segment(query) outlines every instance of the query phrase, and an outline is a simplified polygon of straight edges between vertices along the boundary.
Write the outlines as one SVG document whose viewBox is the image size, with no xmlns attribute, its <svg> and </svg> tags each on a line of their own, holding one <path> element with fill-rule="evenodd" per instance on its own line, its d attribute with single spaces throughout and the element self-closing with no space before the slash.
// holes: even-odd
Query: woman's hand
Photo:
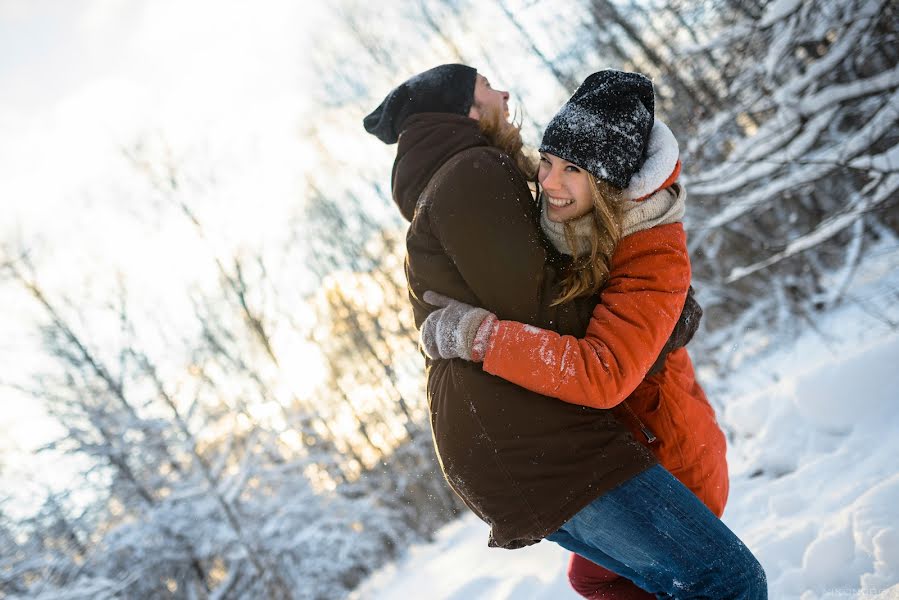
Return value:
<svg viewBox="0 0 899 600">
<path fill-rule="evenodd" d="M 428 357 L 432 359 L 441 358 L 445 359 L 458 358 L 479 362 L 483 361 L 487 344 L 497 317 L 485 309 L 475 307 L 428 290 L 423 296 L 424 302 L 441 308 L 430 313 L 422 325 L 420 333 L 420 345 Z"/>
</svg>

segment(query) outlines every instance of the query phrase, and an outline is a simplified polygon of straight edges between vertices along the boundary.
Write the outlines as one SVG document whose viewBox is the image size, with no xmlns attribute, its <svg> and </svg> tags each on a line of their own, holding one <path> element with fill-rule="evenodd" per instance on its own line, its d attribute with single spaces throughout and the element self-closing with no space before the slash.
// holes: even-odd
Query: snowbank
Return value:
<svg viewBox="0 0 899 600">
<path fill-rule="evenodd" d="M 772 598 L 830 599 L 894 593 L 899 598 L 899 474 L 895 433 L 899 424 L 895 402 L 899 394 L 899 335 L 894 334 L 887 340 L 831 361 L 763 389 L 728 401 L 723 420 L 737 434 L 729 456 L 732 478 L 731 500 L 724 519 L 751 547 L 767 570 Z M 792 360 L 802 361 L 802 357 L 786 356 L 781 368 L 789 370 Z"/>
</svg>

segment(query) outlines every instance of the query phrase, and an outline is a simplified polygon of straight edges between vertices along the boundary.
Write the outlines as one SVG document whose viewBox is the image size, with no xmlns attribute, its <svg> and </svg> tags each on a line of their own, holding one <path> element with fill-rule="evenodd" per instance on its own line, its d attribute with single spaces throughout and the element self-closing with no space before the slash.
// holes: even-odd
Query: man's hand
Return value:
<svg viewBox="0 0 899 600">
<path fill-rule="evenodd" d="M 496 321 L 496 316 L 484 309 L 471 306 L 431 291 L 426 291 L 423 297 L 424 301 L 440 308 L 429 314 L 422 325 L 420 332 L 420 345 L 428 357 L 432 359 L 441 358 L 445 359 L 460 358 L 470 361 L 482 361 L 484 352 L 474 348 L 479 340 L 478 332 L 485 320 Z"/>
<path fill-rule="evenodd" d="M 671 335 L 662 350 L 659 356 L 648 372 L 647 377 L 661 372 L 664 367 L 665 359 L 669 353 L 678 348 L 686 346 L 698 329 L 703 312 L 701 307 L 695 299 L 693 287 L 690 285 L 684 307 Z"/>
</svg>

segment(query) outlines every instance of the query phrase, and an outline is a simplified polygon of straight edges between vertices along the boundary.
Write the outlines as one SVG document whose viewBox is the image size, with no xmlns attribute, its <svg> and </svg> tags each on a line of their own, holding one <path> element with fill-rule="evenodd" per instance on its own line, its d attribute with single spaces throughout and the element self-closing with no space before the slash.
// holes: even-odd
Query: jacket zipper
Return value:
<svg viewBox="0 0 899 600">
<path fill-rule="evenodd" d="M 658 438 L 649 427 L 644 424 L 632 409 L 626 401 L 621 403 L 627 411 L 637 423 L 641 431 L 646 438 L 648 444 L 654 443 Z"/>
</svg>

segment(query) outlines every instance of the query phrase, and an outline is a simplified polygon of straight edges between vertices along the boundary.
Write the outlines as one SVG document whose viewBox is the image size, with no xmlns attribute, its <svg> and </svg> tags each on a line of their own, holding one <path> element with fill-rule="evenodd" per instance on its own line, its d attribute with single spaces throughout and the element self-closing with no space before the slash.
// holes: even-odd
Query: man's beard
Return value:
<svg viewBox="0 0 899 600">
<path fill-rule="evenodd" d="M 535 178 L 537 165 L 536 161 L 527 157 L 523 150 L 523 142 L 520 131 L 520 126 L 506 120 L 502 111 L 496 107 L 485 110 L 481 107 L 482 115 L 479 121 L 479 127 L 491 146 L 498 148 L 512 158 L 517 166 L 528 179 Z"/>
</svg>

